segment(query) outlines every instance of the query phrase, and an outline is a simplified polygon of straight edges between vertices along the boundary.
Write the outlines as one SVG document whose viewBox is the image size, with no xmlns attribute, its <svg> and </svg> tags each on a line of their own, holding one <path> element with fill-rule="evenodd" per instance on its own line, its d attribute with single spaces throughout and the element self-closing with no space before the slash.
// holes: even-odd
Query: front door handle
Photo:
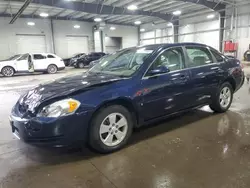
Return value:
<svg viewBox="0 0 250 188">
<path fill-rule="evenodd" d="M 220 67 L 212 67 L 211 70 L 213 70 L 215 72 L 219 72 L 221 70 Z"/>
<path fill-rule="evenodd" d="M 186 79 L 188 77 L 185 75 L 180 75 L 180 79 Z"/>
</svg>

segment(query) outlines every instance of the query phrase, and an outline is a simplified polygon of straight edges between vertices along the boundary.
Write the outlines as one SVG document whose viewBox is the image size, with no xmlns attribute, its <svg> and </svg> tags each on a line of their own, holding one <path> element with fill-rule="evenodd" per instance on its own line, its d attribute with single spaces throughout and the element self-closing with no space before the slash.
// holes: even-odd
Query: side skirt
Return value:
<svg viewBox="0 0 250 188">
<path fill-rule="evenodd" d="M 139 122 L 139 123 L 136 127 L 136 128 L 139 127 L 151 124 L 155 122 L 158 122 L 165 119 L 178 115 L 184 113 L 194 110 L 195 110 L 209 104 L 210 103 L 206 103 L 199 105 L 200 106 L 193 107 L 186 109 L 176 112 L 169 114 L 168 114 L 164 116 L 159 117 L 145 121 Z"/>
</svg>

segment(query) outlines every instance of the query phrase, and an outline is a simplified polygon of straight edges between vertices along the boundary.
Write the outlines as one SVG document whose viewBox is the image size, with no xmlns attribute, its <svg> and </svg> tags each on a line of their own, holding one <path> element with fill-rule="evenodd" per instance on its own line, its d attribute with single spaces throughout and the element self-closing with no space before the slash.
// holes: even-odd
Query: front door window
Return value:
<svg viewBox="0 0 250 188">
<path fill-rule="evenodd" d="M 184 67 L 184 56 L 183 51 L 181 47 L 176 47 L 178 48 L 172 48 L 165 51 L 159 55 L 155 61 L 151 66 L 149 69 L 149 70 L 146 75 L 147 76 L 149 76 L 149 71 L 157 68 L 158 67 L 165 66 L 170 72 L 183 69 Z"/>
</svg>

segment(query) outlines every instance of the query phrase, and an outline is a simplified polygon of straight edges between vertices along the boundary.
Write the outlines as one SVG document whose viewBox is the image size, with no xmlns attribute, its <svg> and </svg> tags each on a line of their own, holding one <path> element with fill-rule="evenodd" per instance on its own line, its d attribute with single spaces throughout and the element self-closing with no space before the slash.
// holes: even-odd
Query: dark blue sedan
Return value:
<svg viewBox="0 0 250 188">
<path fill-rule="evenodd" d="M 234 94 L 242 85 L 244 81 L 244 73 L 238 60 L 228 58 L 209 46 L 193 43 L 181 43 L 179 44 L 163 44 L 135 47 L 122 50 L 105 58 L 86 73 L 60 79 L 38 86 L 21 97 L 13 108 L 10 118 L 12 131 L 18 138 L 35 145 L 47 145 L 59 147 L 76 143 L 86 143 L 99 152 L 105 153 L 114 151 L 124 146 L 131 135 L 133 128 L 141 126 L 177 113 L 207 105 L 214 111 L 220 113 L 227 111 L 231 104 Z"/>
</svg>

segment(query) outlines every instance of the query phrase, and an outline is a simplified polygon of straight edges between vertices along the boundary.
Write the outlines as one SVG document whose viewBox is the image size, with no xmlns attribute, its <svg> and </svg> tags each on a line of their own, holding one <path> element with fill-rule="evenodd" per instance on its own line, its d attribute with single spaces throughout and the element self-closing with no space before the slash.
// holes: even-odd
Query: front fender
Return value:
<svg viewBox="0 0 250 188">
<path fill-rule="evenodd" d="M 131 114 L 135 122 L 135 126 L 137 126 L 140 122 L 139 107 L 137 105 L 131 98 L 127 97 L 116 97 L 118 98 L 113 98 L 109 100 L 103 102 L 95 108 L 93 115 L 94 115 L 101 109 L 107 106 L 114 105 L 120 105 L 126 108 Z"/>
<path fill-rule="evenodd" d="M 12 67 L 15 71 L 16 72 L 17 72 L 17 68 L 14 62 L 8 62 L 10 61 L 6 62 L 1 62 L 0 67 L 0 72 L 3 70 L 1 69 L 7 66 Z"/>
</svg>

